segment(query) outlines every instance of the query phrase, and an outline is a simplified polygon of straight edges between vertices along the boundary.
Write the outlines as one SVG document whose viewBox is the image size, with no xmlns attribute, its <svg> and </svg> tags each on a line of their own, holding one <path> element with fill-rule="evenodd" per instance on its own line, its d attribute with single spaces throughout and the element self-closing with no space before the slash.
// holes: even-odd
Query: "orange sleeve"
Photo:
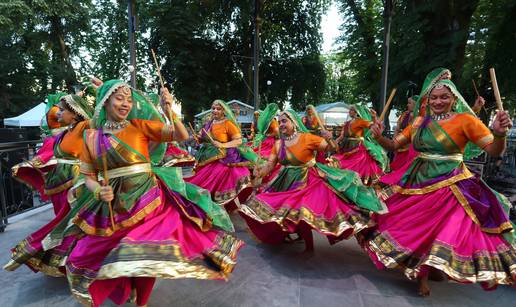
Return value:
<svg viewBox="0 0 516 307">
<path fill-rule="evenodd" d="M 412 124 L 407 124 L 409 125 L 398 134 L 396 136 L 393 141 L 399 144 L 399 146 L 403 147 L 405 145 L 411 142 L 411 138 Z"/>
<path fill-rule="evenodd" d="M 229 120 L 224 121 L 226 125 L 226 129 L 230 140 L 241 138 L 241 134 L 240 130 L 234 123 Z"/>
<path fill-rule="evenodd" d="M 61 126 L 61 124 L 59 123 L 57 114 L 59 110 L 59 108 L 58 106 L 54 106 L 52 107 L 51 107 L 47 114 L 47 124 L 50 129 L 60 128 Z"/>
<path fill-rule="evenodd" d="M 493 142 L 494 138 L 489 128 L 485 126 L 483 122 L 476 117 L 469 114 L 465 114 L 463 121 L 462 119 L 462 124 L 463 130 L 467 138 L 481 148 L 485 148 L 485 147 Z"/>
<path fill-rule="evenodd" d="M 280 128 L 279 127 L 278 123 L 276 119 L 273 119 L 269 127 L 269 130 L 274 129 Z"/>
<path fill-rule="evenodd" d="M 324 140 L 322 137 L 309 133 L 306 133 L 305 136 L 305 142 L 307 147 L 311 150 L 318 150 L 321 144 Z"/>
<path fill-rule="evenodd" d="M 84 175 L 96 177 L 97 173 L 96 165 L 95 160 L 91 155 L 88 147 L 85 141 L 83 141 L 82 144 L 82 149 L 80 155 L 81 164 L 80 167 L 80 173 L 84 174 Z M 85 139 L 86 139 L 86 135 L 90 133 L 93 133 L 93 130 L 87 130 L 83 132 L 84 138 Z"/>
<path fill-rule="evenodd" d="M 146 137 L 153 141 L 158 142 L 171 142 L 173 139 L 173 126 L 165 124 L 159 121 L 145 120 L 138 119 L 135 119 L 130 122 L 137 127 Z"/>
<path fill-rule="evenodd" d="M 369 128 L 372 123 L 369 121 L 362 119 L 357 119 L 356 121 L 355 119 L 356 125 L 356 127 L 359 128 Z"/>
</svg>

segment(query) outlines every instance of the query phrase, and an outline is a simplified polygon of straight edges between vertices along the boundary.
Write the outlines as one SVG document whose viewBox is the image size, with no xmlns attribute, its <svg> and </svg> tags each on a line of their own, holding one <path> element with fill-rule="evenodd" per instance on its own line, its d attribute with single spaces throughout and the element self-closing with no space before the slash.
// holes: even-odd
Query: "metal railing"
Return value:
<svg viewBox="0 0 516 307">
<path fill-rule="evenodd" d="M 25 160 L 29 160 L 33 157 L 42 141 L 40 140 L 33 140 L 31 141 L 25 141 L 4 143 L 0 143 L 0 232 L 3 232 L 8 223 L 8 217 L 36 208 L 42 205 L 38 193 L 33 191 L 24 184 L 11 177 L 11 168 L 15 165 Z"/>
</svg>

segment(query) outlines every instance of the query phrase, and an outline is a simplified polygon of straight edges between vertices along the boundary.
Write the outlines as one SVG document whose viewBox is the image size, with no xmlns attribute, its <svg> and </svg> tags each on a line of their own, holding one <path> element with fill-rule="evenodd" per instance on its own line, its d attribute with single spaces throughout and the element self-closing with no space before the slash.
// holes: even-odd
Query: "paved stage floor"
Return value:
<svg viewBox="0 0 516 307">
<path fill-rule="evenodd" d="M 286 306 L 314 306 L 319 307 L 342 306 L 358 307 L 363 306 L 395 307 L 402 306 L 505 306 L 515 306 L 516 298 L 516 288 L 502 287 L 495 291 L 489 292 L 483 291 L 479 285 L 466 285 L 444 282 L 439 283 L 431 282 L 432 296 L 428 298 L 419 298 L 416 294 L 416 284 L 406 279 L 397 271 L 378 271 L 363 251 L 359 248 L 354 239 L 330 246 L 324 238 L 316 235 L 315 254 L 303 254 L 303 243 L 294 243 L 277 246 L 267 246 L 257 243 L 249 234 L 240 218 L 236 214 L 233 218 L 237 231 L 237 236 L 245 240 L 247 244 L 241 251 L 238 264 L 229 282 L 217 281 L 179 280 L 158 280 L 148 306 Z M 0 307 L 41 306 L 80 306 L 71 296 L 64 278 L 47 277 L 40 273 L 36 274 L 24 266 L 13 272 L 0 271 Z M 0 236 L 0 261 L 2 265 L 9 260 L 9 249 L 27 235 L 36 230 L 52 218 L 54 212 L 50 209 L 12 222 Z M 105 306 L 115 306 L 108 302 Z"/>
</svg>

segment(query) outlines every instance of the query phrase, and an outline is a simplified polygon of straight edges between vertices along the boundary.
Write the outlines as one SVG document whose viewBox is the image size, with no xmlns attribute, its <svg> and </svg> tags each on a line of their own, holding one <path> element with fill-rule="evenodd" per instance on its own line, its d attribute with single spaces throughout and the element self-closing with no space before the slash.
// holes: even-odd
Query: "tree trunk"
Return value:
<svg viewBox="0 0 516 307">
<path fill-rule="evenodd" d="M 56 45 L 54 49 L 58 51 L 59 57 L 59 61 L 61 65 L 62 77 L 64 79 L 66 86 L 69 91 L 73 91 L 73 86 L 77 84 L 77 78 L 75 72 L 71 63 L 69 52 L 69 48 L 66 44 L 62 26 L 59 16 L 50 16 L 51 25 L 51 29 L 50 38 L 54 41 Z M 52 81 L 57 82 L 57 79 Z"/>
</svg>

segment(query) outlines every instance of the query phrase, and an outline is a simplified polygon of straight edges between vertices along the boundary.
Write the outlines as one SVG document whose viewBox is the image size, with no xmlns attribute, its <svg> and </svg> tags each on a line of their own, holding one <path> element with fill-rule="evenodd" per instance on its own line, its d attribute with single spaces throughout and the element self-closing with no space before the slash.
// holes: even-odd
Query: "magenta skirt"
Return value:
<svg viewBox="0 0 516 307">
<path fill-rule="evenodd" d="M 70 209 L 67 199 L 67 195 L 68 189 L 52 196 L 52 200 L 60 203 L 59 207 L 60 209 L 56 214 L 55 218 L 35 232 L 23 240 L 15 247 L 11 250 L 12 254 L 11 258 L 17 262 L 25 264 L 35 272 L 40 271 L 51 276 L 63 276 L 64 268 L 64 260 L 68 252 L 70 247 L 74 241 L 73 237 L 66 238 L 60 245 L 48 250 L 43 250 L 42 242 L 45 238 L 67 215 Z"/>
<path fill-rule="evenodd" d="M 178 193 L 169 199 L 161 188 L 161 199 L 165 201 L 138 223 L 133 226 L 118 230 L 112 236 L 101 236 L 87 235 L 78 241 L 70 254 L 66 264 L 68 280 L 73 294 L 79 301 L 99 305 L 108 297 L 116 303 L 122 303 L 126 301 L 131 290 L 131 283 L 128 278 L 150 278 L 157 277 L 173 279 L 185 278 L 226 280 L 236 264 L 236 259 L 243 242 L 222 231 L 214 230 L 203 231 L 182 213 L 175 202 L 182 198 Z M 106 289 L 98 285 L 109 284 L 110 293 L 106 293 Z"/>
<path fill-rule="evenodd" d="M 211 192 L 212 197 L 215 202 L 222 203 L 232 200 L 238 193 L 242 189 L 248 185 L 250 181 L 250 172 L 247 166 L 229 166 L 224 164 L 219 161 L 214 161 L 199 168 L 193 176 L 185 179 L 185 181 L 196 185 Z"/>
<path fill-rule="evenodd" d="M 330 189 L 328 185 L 318 174 L 316 168 L 310 168 L 305 186 L 297 189 L 281 192 L 262 193 L 252 197 L 246 204 L 241 205 L 239 212 L 246 221 L 250 229 L 257 238 L 264 243 L 275 244 L 283 242 L 286 236 L 300 231 L 307 226 L 312 229 L 327 237 L 331 244 L 347 238 L 364 229 L 371 226 L 368 216 L 360 211 L 355 205 L 346 202 Z"/>
<path fill-rule="evenodd" d="M 417 157 L 418 153 L 414 148 L 412 144 L 410 144 L 409 149 L 406 151 L 396 153 L 393 160 L 390 165 L 391 172 L 387 173 L 380 177 L 380 182 L 387 185 L 393 185 L 398 184 L 405 173 L 407 172 L 411 165 L 413 160 Z"/>
<path fill-rule="evenodd" d="M 363 144 L 359 144 L 356 148 L 348 152 L 333 155 L 332 158 L 340 163 L 340 168 L 354 171 L 359 174 L 362 179 L 366 184 L 377 178 L 382 174 L 382 170 L 372 156 L 368 152 Z"/>
<path fill-rule="evenodd" d="M 261 148 L 258 145 L 255 149 L 254 147 L 254 151 L 261 157 L 264 158 L 268 158 L 270 155 L 274 146 L 276 140 L 274 137 L 268 136 L 270 137 L 265 138 L 261 144 Z M 259 149 L 261 149 L 259 153 Z"/>
<path fill-rule="evenodd" d="M 492 234 L 481 231 L 480 226 L 470 218 L 449 187 L 445 187 L 433 192 L 422 195 L 409 195 L 395 194 L 386 201 L 389 211 L 385 214 L 377 216 L 377 228 L 368 241 L 367 246 L 370 256 L 378 267 L 401 268 L 409 279 L 414 279 L 428 273 L 429 266 L 447 274 L 450 279 L 464 283 L 481 283 L 485 289 L 495 288 L 497 284 L 515 285 L 516 271 L 516 253 L 513 247 L 499 234 Z"/>
<path fill-rule="evenodd" d="M 44 187 L 45 181 L 44 174 L 54 167 L 55 167 L 55 160 L 51 160 L 54 155 L 54 148 L 55 137 L 48 137 L 43 140 L 43 144 L 34 157 L 30 162 L 23 162 L 16 165 L 12 168 L 12 177 L 25 184 L 34 190 L 38 191 L 42 200 L 46 202 L 49 198 L 44 192 Z"/>
</svg>

